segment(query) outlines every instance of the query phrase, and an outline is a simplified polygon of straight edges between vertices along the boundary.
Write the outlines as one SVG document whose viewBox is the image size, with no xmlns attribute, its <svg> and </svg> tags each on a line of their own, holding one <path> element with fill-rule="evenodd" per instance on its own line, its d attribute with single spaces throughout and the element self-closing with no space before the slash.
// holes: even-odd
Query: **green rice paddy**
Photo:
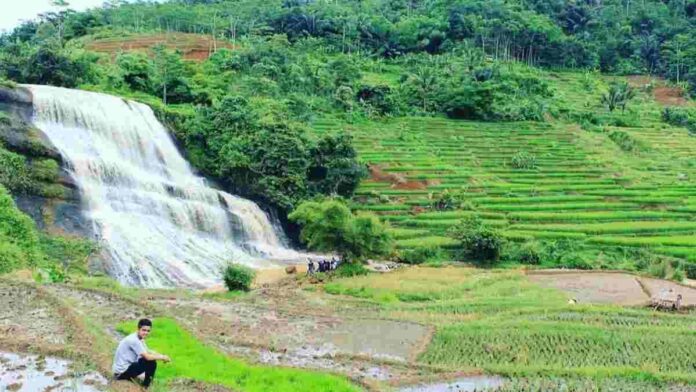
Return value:
<svg viewBox="0 0 696 392">
<path fill-rule="evenodd" d="M 500 390 L 519 391 L 591 391 L 600 390 L 623 391 L 641 391 L 692 390 L 696 382 L 696 372 L 693 348 L 696 344 L 694 329 L 695 315 L 693 311 L 682 314 L 655 311 L 648 308 L 593 304 L 569 304 L 564 293 L 532 283 L 520 270 L 481 269 L 447 266 L 441 268 L 419 267 L 406 268 L 389 274 L 377 274 L 335 280 L 325 285 L 325 291 L 331 294 L 355 296 L 380 309 L 386 317 L 411 320 L 434 325 L 437 330 L 426 350 L 417 357 L 417 362 L 460 371 L 473 368 L 508 377 L 512 380 Z M 613 386 L 606 389 L 597 389 L 607 385 Z"/>
</svg>

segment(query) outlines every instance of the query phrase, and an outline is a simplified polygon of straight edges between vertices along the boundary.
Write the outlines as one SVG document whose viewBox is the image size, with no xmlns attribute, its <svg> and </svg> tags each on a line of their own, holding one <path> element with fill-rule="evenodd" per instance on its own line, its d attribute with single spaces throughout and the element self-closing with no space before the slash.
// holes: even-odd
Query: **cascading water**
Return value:
<svg viewBox="0 0 696 392">
<path fill-rule="evenodd" d="M 195 287 L 211 286 L 219 282 L 220 266 L 231 260 L 256 268 L 268 267 L 276 261 L 299 259 L 299 254 L 285 246 L 265 213 L 253 202 L 208 187 L 203 178 L 196 176 L 177 149 L 164 126 L 158 121 L 148 106 L 109 95 L 54 87 L 30 85 L 34 108 L 34 123 L 62 153 L 80 190 L 85 206 L 85 213 L 90 220 L 107 256 L 107 267 L 109 274 L 124 284 L 152 287 L 186 286 Z"/>
</svg>

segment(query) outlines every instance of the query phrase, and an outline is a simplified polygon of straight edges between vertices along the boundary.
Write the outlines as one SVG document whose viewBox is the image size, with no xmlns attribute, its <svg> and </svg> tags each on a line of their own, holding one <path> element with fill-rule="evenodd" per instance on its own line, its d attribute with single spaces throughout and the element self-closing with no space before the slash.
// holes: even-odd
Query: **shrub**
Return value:
<svg viewBox="0 0 696 392">
<path fill-rule="evenodd" d="M 32 180 L 30 172 L 26 163 L 26 158 L 23 156 L 7 150 L 0 145 L 0 184 L 12 191 L 21 193 L 30 192 L 35 189 L 35 184 Z"/>
<path fill-rule="evenodd" d="M 384 256 L 390 254 L 393 248 L 393 241 L 386 228 L 375 215 L 367 214 L 354 215 L 342 200 L 336 199 L 327 199 L 318 201 L 307 201 L 301 204 L 289 215 L 289 219 L 296 222 L 302 226 L 300 237 L 310 250 L 338 252 L 345 261 L 357 261 L 372 257 Z"/>
<path fill-rule="evenodd" d="M 686 262 L 688 263 L 684 263 L 684 268 L 686 275 L 687 279 L 696 279 L 696 263 L 692 263 Z"/>
<path fill-rule="evenodd" d="M 694 116 L 687 109 L 678 107 L 665 107 L 662 112 L 662 120 L 665 122 L 675 126 L 679 126 L 686 127 Z"/>
<path fill-rule="evenodd" d="M 636 151 L 640 149 L 640 144 L 627 133 L 623 131 L 613 131 L 609 133 L 609 138 L 623 150 L 628 152 L 632 152 Z"/>
<path fill-rule="evenodd" d="M 366 275 L 370 272 L 360 263 L 343 263 L 335 270 L 335 275 L 338 277 L 352 277 L 357 276 Z"/>
<path fill-rule="evenodd" d="M 553 92 L 549 88 L 548 83 L 533 73 L 527 72 L 521 68 L 482 67 L 476 69 L 461 80 L 453 80 L 448 83 L 449 88 L 442 88 L 440 105 L 448 116 L 454 118 L 476 119 L 487 121 L 521 121 L 525 120 L 542 121 L 547 110 L 546 99 L 552 96 Z"/>
<path fill-rule="evenodd" d="M 458 225 L 451 228 L 449 232 L 450 236 L 459 241 L 461 246 L 461 250 L 469 257 L 475 260 L 485 263 L 491 263 L 499 260 L 504 243 L 504 239 L 498 231 L 484 224 L 480 218 L 476 217 L 472 217 L 463 221 Z"/>
<path fill-rule="evenodd" d="M 39 245 L 39 236 L 34 223 L 29 217 L 18 210 L 13 200 L 2 185 L 0 185 L 0 274 L 10 272 L 13 270 L 43 264 L 46 258 Z"/>
<path fill-rule="evenodd" d="M 558 266 L 571 269 L 575 269 L 588 270 L 593 268 L 592 264 L 583 257 L 578 253 L 570 253 L 572 254 L 565 255 L 558 261 Z"/>
<path fill-rule="evenodd" d="M 226 266 L 223 271 L 223 280 L 225 285 L 229 291 L 233 291 L 237 290 L 242 291 L 249 291 L 255 277 L 255 271 L 248 267 L 233 263 Z"/>
<path fill-rule="evenodd" d="M 538 265 L 543 261 L 544 255 L 544 250 L 542 246 L 539 242 L 533 241 L 528 241 L 520 245 L 514 247 L 509 258 L 513 261 L 517 261 L 523 264 Z"/>
<path fill-rule="evenodd" d="M 656 255 L 650 252 L 646 249 L 640 248 L 632 248 L 620 248 L 619 251 L 624 254 L 624 257 L 628 259 L 633 261 L 635 265 L 638 270 L 646 270 L 653 264 L 660 260 Z"/>
<path fill-rule="evenodd" d="M 696 112 L 688 109 L 676 107 L 666 107 L 662 113 L 662 117 L 663 121 L 675 126 L 685 127 L 690 134 L 696 134 Z"/>
<path fill-rule="evenodd" d="M 465 206 L 465 200 L 463 192 L 451 192 L 446 189 L 441 193 L 437 196 L 433 198 L 430 204 L 431 208 L 436 210 L 443 211 L 461 209 Z M 466 209 L 474 209 L 470 202 L 468 204 Z"/>
<path fill-rule="evenodd" d="M 612 84 L 607 92 L 601 96 L 601 101 L 608 109 L 611 112 L 620 107 L 623 113 L 628 102 L 635 97 L 635 90 L 625 82 L 623 83 L 616 83 Z"/>
<path fill-rule="evenodd" d="M 375 86 L 367 85 L 361 85 L 356 94 L 356 98 L 361 104 L 372 107 L 379 115 L 383 115 L 395 112 L 397 106 L 391 94 L 390 88 L 388 86 L 380 85 Z"/>
<path fill-rule="evenodd" d="M 22 267 L 28 263 L 26 253 L 19 247 L 13 243 L 5 242 L 1 236 L 0 238 L 0 274 L 6 273 Z"/>
<path fill-rule="evenodd" d="M 675 269 L 672 274 L 672 275 L 671 279 L 678 282 L 682 282 L 684 279 L 684 273 L 683 271 L 679 269 Z"/>
<path fill-rule="evenodd" d="M 658 262 L 653 264 L 648 267 L 648 273 L 653 276 L 660 278 L 666 278 L 669 274 L 671 267 L 670 262 L 666 260 L 662 260 Z"/>
<path fill-rule="evenodd" d="M 523 151 L 519 151 L 513 156 L 511 160 L 511 167 L 518 169 L 532 169 L 536 168 L 536 157 L 533 155 Z"/>
<path fill-rule="evenodd" d="M 441 248 L 434 246 L 422 246 L 414 248 L 404 250 L 399 254 L 399 259 L 403 262 L 411 264 L 420 264 L 425 262 L 431 260 L 442 258 L 442 252 Z"/>
<path fill-rule="evenodd" d="M 13 81 L 5 79 L 4 78 L 0 76 L 0 87 L 8 88 L 9 89 L 13 89 L 17 88 L 17 84 Z"/>
</svg>

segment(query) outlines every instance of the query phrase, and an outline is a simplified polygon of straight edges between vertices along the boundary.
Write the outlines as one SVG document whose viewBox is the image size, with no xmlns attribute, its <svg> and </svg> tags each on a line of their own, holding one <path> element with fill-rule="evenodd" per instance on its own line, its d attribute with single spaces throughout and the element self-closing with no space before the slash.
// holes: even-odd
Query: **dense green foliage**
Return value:
<svg viewBox="0 0 696 392">
<path fill-rule="evenodd" d="M 513 168 L 520 169 L 536 169 L 536 157 L 533 155 L 523 151 L 520 151 L 514 155 L 511 159 L 510 163 Z"/>
<path fill-rule="evenodd" d="M 160 318 L 153 321 L 153 331 L 148 338 L 148 346 L 158 352 L 165 353 L 173 360 L 169 363 L 164 363 L 158 366 L 156 382 L 163 384 L 178 378 L 185 378 L 220 385 L 241 391 L 293 391 L 304 390 L 357 391 L 358 389 L 342 377 L 301 370 L 274 367 L 254 366 L 228 356 L 211 347 L 205 345 L 171 319 Z M 117 330 L 124 334 L 129 334 L 136 330 L 136 322 L 119 324 Z"/>
<path fill-rule="evenodd" d="M 11 197 L 3 186 L 0 184 L 0 274 L 8 272 L 22 267 L 35 266 L 43 260 L 44 256 L 39 247 L 39 235 L 33 221 L 17 209 Z"/>
<path fill-rule="evenodd" d="M 497 120 L 539 119 L 546 109 L 543 98 L 551 94 L 547 86 L 525 67 L 499 67 L 499 62 L 516 61 L 523 64 L 553 67 L 600 69 L 605 72 L 662 74 L 680 83 L 694 79 L 693 3 L 687 1 L 627 3 L 618 0 L 580 4 L 567 0 L 550 3 L 528 0 L 517 2 L 470 0 L 433 0 L 404 4 L 383 0 L 364 2 L 290 2 L 275 0 L 260 5 L 252 1 L 179 1 L 156 4 L 121 4 L 78 13 L 69 10 L 45 14 L 40 21 L 26 23 L 0 40 L 0 63 L 3 76 L 16 80 L 73 86 L 87 82 L 127 88 L 159 96 L 166 102 L 208 103 L 229 93 L 264 96 L 279 100 L 294 117 L 309 116 L 308 110 L 330 106 L 352 113 L 357 111 L 370 115 L 441 112 L 457 117 Z M 227 41 L 238 47 L 233 51 L 221 48 L 204 67 L 191 67 L 161 46 L 154 48 L 152 60 L 141 54 L 120 53 L 114 65 L 95 64 L 96 57 L 81 48 L 95 38 L 162 31 L 212 34 L 214 40 Z M 384 78 L 370 76 L 376 73 L 386 74 Z M 386 60 L 373 60 L 365 54 Z"/>
<path fill-rule="evenodd" d="M 68 271 L 86 273 L 88 257 L 96 251 L 95 245 L 88 240 L 49 235 L 40 233 L 31 218 L 20 211 L 16 206 L 10 195 L 4 186 L 0 183 L 0 274 L 23 268 L 34 268 L 39 270 L 38 276 L 52 281 L 57 280 L 64 280 Z"/>
<path fill-rule="evenodd" d="M 222 275 L 224 283 L 229 291 L 249 291 L 254 280 L 255 276 L 255 271 L 248 267 L 238 264 L 229 264 L 223 268 Z"/>
<path fill-rule="evenodd" d="M 3 148 L 2 143 L 0 143 L 0 185 L 4 186 L 13 193 L 20 194 L 34 194 L 52 198 L 64 196 L 65 189 L 57 184 L 59 173 L 59 166 L 56 160 L 50 158 L 36 157 L 29 159 L 24 155 Z"/>
<path fill-rule="evenodd" d="M 302 128 L 282 120 L 282 112 L 271 112 L 272 108 L 254 105 L 242 96 L 227 96 L 210 107 L 201 107 L 196 116 L 186 128 L 191 130 L 185 137 L 186 146 L 193 163 L 225 181 L 231 187 L 235 187 L 242 193 L 264 198 L 273 205 L 289 210 L 299 201 L 318 193 L 350 196 L 364 175 L 364 169 L 356 162 L 356 153 L 351 143 L 351 137 L 344 134 L 324 137 L 315 143 L 309 140 Z"/>
<path fill-rule="evenodd" d="M 454 238 L 459 241 L 464 255 L 471 259 L 485 263 L 491 263 L 497 261 L 500 257 L 504 243 L 502 235 L 495 229 L 487 225 L 478 216 L 473 216 L 450 228 L 449 234 Z"/>
<path fill-rule="evenodd" d="M 372 257 L 386 256 L 392 251 L 393 243 L 385 227 L 376 216 L 368 214 L 354 215 L 343 201 L 336 199 L 328 199 L 321 201 L 308 201 L 301 204 L 289 215 L 290 219 L 301 225 L 301 239 L 310 250 L 323 251 L 336 251 L 344 260 L 353 261 L 360 261 Z"/>
<path fill-rule="evenodd" d="M 41 22 L 28 22 L 4 39 L 6 43 L 25 42 L 37 37 L 53 37 L 61 43 L 95 32 L 170 30 L 210 34 L 236 42 L 249 37 L 282 34 L 295 43 L 311 38 L 319 41 L 330 51 L 345 53 L 368 53 L 386 58 L 393 58 L 414 53 L 439 54 L 459 49 L 464 41 L 497 59 L 511 59 L 544 66 L 598 68 L 606 72 L 633 73 L 660 73 L 678 81 L 693 81 L 696 70 L 693 21 L 696 5 L 691 1 L 654 1 L 632 2 L 617 0 L 591 2 L 526 0 L 513 2 L 474 0 L 438 0 L 403 2 L 381 1 L 351 2 L 292 1 L 272 0 L 259 5 L 256 1 L 202 1 L 181 0 L 160 4 L 142 4 L 111 6 L 80 13 L 65 11 L 45 14 Z"/>
<path fill-rule="evenodd" d="M 635 90 L 625 82 L 623 83 L 615 83 L 611 84 L 607 92 L 601 96 L 601 101 L 607 108 L 611 112 L 620 107 L 623 113 L 624 112 L 629 101 L 635 97 Z"/>
<path fill-rule="evenodd" d="M 662 113 L 662 119 L 666 122 L 670 124 L 675 126 L 684 127 L 692 134 L 696 135 L 696 110 L 678 107 L 666 107 Z"/>
</svg>

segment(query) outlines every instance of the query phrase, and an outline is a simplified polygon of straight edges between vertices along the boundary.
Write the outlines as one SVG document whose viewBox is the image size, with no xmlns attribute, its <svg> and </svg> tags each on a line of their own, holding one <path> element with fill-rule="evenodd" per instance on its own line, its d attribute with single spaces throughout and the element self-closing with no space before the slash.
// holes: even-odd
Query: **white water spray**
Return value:
<svg viewBox="0 0 696 392">
<path fill-rule="evenodd" d="M 79 188 L 85 207 L 85 213 L 92 222 L 106 254 L 108 273 L 124 284 L 151 287 L 187 286 L 202 287 L 218 284 L 221 266 L 231 260 L 256 268 L 269 267 L 277 261 L 298 259 L 300 255 L 284 245 L 266 214 L 253 202 L 208 187 L 203 178 L 196 176 L 177 149 L 165 127 L 158 121 L 148 106 L 109 95 L 54 87 L 29 85 L 33 98 L 35 124 L 61 152 Z"/>
</svg>

